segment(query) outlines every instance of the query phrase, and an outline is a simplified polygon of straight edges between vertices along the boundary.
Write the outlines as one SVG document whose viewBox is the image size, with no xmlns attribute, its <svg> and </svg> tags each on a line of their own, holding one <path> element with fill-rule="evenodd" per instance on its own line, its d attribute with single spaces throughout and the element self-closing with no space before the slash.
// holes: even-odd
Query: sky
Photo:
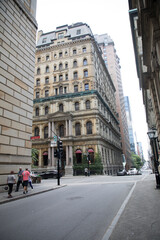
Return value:
<svg viewBox="0 0 160 240">
<path fill-rule="evenodd" d="M 124 93 L 124 96 L 129 96 L 130 105 L 133 124 L 133 131 L 136 132 L 136 138 L 135 140 L 142 143 L 143 151 L 145 160 L 148 160 L 148 145 L 147 128 L 145 112 L 142 97 L 142 93 L 139 86 L 139 81 L 137 75 L 131 32 L 128 10 L 128 0 L 100 0 L 96 1 L 90 0 L 82 0 L 78 1 L 74 0 L 63 0 L 59 1 L 51 0 L 37 0 L 37 12 L 36 17 L 38 25 L 38 31 L 41 30 L 45 33 L 47 32 L 54 31 L 58 26 L 80 22 L 87 23 L 90 27 L 93 34 L 102 34 L 107 33 L 111 37 L 115 44 L 115 48 L 118 56 L 120 58 L 121 72 L 122 81 Z"/>
</svg>

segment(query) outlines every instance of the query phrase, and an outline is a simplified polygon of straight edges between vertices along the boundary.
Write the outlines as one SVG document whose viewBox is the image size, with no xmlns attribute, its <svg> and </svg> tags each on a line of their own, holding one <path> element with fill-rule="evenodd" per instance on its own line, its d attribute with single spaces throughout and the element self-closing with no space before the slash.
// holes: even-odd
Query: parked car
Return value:
<svg viewBox="0 0 160 240">
<path fill-rule="evenodd" d="M 123 176 L 127 175 L 127 171 L 124 169 L 122 170 L 118 172 L 117 171 L 117 176 Z"/>
<path fill-rule="evenodd" d="M 137 175 L 138 174 L 138 170 L 135 168 L 130 168 L 128 171 L 128 175 Z"/>
<path fill-rule="evenodd" d="M 58 178 L 58 171 L 56 170 L 51 170 L 53 171 L 48 171 L 40 173 L 38 174 L 40 175 L 42 179 L 54 178 Z M 62 177 L 62 173 L 60 171 L 60 177 Z"/>
</svg>

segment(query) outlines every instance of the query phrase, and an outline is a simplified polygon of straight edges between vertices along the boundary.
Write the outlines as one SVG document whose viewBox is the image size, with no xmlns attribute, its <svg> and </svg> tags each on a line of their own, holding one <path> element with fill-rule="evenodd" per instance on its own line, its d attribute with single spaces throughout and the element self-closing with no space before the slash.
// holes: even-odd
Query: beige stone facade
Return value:
<svg viewBox="0 0 160 240">
<path fill-rule="evenodd" d="M 32 0 L 30 1 L 26 0 L 20 1 L 12 0 L 14 1 L 0 1 L 0 16 L 1 20 L 0 35 L 0 110 L 0 184 L 6 183 L 6 175 L 12 170 L 16 173 L 21 165 L 23 168 L 31 166 L 31 145 L 30 138 L 32 131 L 33 92 L 35 56 L 35 42 L 37 25 L 35 19 L 36 1 Z"/>
<path fill-rule="evenodd" d="M 33 147 L 39 150 L 38 163 L 39 168 L 56 168 L 57 164 L 57 160 L 54 156 L 55 147 L 51 143 L 55 134 L 59 136 L 63 142 L 64 151 L 62 164 L 66 174 L 73 173 L 73 157 L 80 162 L 84 154 L 90 153 L 94 155 L 100 150 L 105 173 L 112 174 L 117 172 L 122 166 L 121 150 L 119 126 L 117 118 L 115 96 L 115 88 L 105 65 L 90 29 L 87 24 L 80 23 L 69 26 L 67 25 L 59 27 L 51 33 L 41 34 L 37 44 L 36 55 L 35 81 L 34 92 L 34 107 L 33 118 L 32 143 Z"/>
</svg>

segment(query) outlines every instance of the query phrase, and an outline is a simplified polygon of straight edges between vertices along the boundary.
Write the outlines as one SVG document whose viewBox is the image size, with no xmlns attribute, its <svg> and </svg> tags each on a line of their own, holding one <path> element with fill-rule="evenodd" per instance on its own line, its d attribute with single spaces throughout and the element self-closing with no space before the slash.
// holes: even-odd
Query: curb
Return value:
<svg viewBox="0 0 160 240">
<path fill-rule="evenodd" d="M 7 203 L 21 199 L 30 197 L 36 195 L 47 192 L 62 188 L 62 187 L 66 187 L 68 185 L 61 185 L 63 186 L 58 186 L 56 187 L 43 190 L 42 190 L 32 193 L 26 194 L 28 195 L 25 194 L 15 197 L 8 199 L 7 199 L 0 201 L 0 205 L 3 204 Z"/>
</svg>

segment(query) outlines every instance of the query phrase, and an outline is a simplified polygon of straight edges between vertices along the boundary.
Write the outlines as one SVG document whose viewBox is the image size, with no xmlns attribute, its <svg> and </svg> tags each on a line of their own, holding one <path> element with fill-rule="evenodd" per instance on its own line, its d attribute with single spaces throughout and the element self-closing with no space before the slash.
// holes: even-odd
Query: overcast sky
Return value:
<svg viewBox="0 0 160 240">
<path fill-rule="evenodd" d="M 130 103 L 132 116 L 133 126 L 133 131 L 136 132 L 137 140 L 138 142 L 142 142 L 143 151 L 146 160 L 148 160 L 148 146 L 147 127 L 145 114 L 144 107 L 142 99 L 142 94 L 139 87 L 139 82 L 137 76 L 131 33 L 129 17 L 128 10 L 128 0 L 101 0 L 97 1 L 89 0 L 82 0 L 78 1 L 74 0 L 63 0 L 59 1 L 51 0 L 37 0 L 37 16 L 38 30 L 42 30 L 44 32 L 49 32 L 55 30 L 57 26 L 68 24 L 69 25 L 73 23 L 80 22 L 87 23 L 90 27 L 93 34 L 102 34 L 107 33 L 111 37 L 115 44 L 115 48 L 120 59 L 122 82 L 123 84 L 124 96 L 129 96 Z"/>
</svg>

